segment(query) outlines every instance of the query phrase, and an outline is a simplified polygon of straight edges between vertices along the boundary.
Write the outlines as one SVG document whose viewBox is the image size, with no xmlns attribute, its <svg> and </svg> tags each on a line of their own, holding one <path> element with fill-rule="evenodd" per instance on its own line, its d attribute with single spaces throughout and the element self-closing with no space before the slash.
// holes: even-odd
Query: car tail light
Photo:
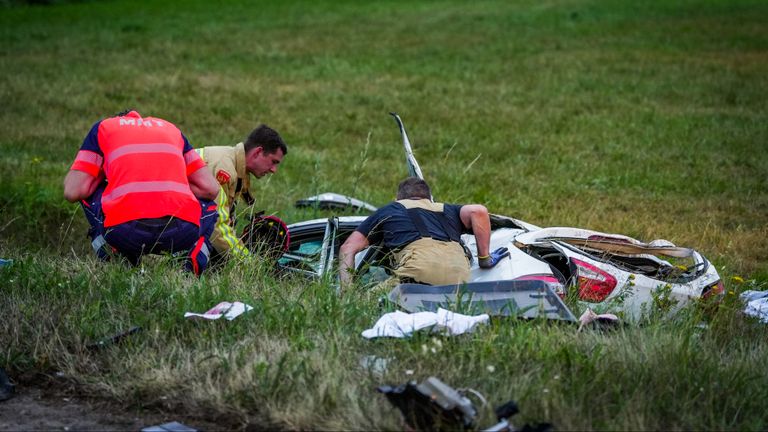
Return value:
<svg viewBox="0 0 768 432">
<path fill-rule="evenodd" d="M 615 277 L 593 265 L 577 259 L 571 259 L 577 268 L 576 272 L 578 280 L 578 293 L 580 300 L 591 302 L 602 302 L 613 292 L 617 285 L 617 281 Z"/>
<path fill-rule="evenodd" d="M 723 283 L 720 279 L 716 282 L 704 288 L 701 295 L 702 299 L 706 299 L 713 296 L 717 296 L 722 294 L 726 291 Z"/>
<path fill-rule="evenodd" d="M 561 299 L 565 298 L 566 293 L 564 285 L 554 276 L 548 275 L 527 275 L 514 279 L 519 281 L 530 280 L 536 280 L 545 282 Z"/>
</svg>

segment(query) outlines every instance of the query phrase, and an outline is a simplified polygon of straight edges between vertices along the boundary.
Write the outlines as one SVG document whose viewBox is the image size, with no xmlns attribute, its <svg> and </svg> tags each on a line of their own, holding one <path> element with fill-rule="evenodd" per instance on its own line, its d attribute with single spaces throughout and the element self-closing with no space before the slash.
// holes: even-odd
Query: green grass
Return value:
<svg viewBox="0 0 768 432">
<path fill-rule="evenodd" d="M 523 415 L 516 421 L 553 421 L 561 430 L 647 430 L 666 429 L 759 430 L 765 425 L 765 378 L 758 367 L 766 357 L 765 329 L 738 317 L 736 299 L 730 295 L 706 328 L 699 328 L 702 316 L 690 308 L 673 321 L 652 320 L 642 327 L 622 327 L 610 332 L 576 332 L 576 328 L 548 323 L 499 320 L 473 334 L 453 338 L 420 334 L 408 340 L 363 340 L 359 334 L 383 312 L 365 292 L 339 298 L 325 283 L 306 284 L 277 280 L 256 270 L 237 273 L 227 268 L 198 282 L 176 271 L 174 264 L 158 259 L 143 269 L 128 271 L 118 266 L 90 266 L 55 263 L 43 258 L 28 258 L 3 271 L 14 289 L 5 290 L 3 300 L 5 318 L 0 326 L 7 349 L 5 363 L 20 371 L 58 371 L 88 393 L 112 397 L 134 406 L 188 413 L 209 418 L 230 416 L 230 425 L 272 424 L 293 429 L 397 429 L 399 416 L 373 389 L 378 385 L 434 375 L 455 386 L 474 388 L 495 405 L 514 397 L 520 404 Z M 254 306 L 254 311 L 231 322 L 190 322 L 181 317 L 185 311 L 203 311 L 221 299 L 237 298 Z M 105 350 L 89 351 L 83 346 L 133 325 L 141 325 L 143 332 Z M 366 355 L 384 359 L 387 368 L 378 374 L 360 365 Z M 490 425 L 493 415 L 486 408 L 480 421 Z"/>
<path fill-rule="evenodd" d="M 758 372 L 767 359 L 764 327 L 742 320 L 733 294 L 705 330 L 696 326 L 702 317 L 688 309 L 676 321 L 652 320 L 645 326 L 606 333 L 575 333 L 575 329 L 534 322 L 498 322 L 474 335 L 457 338 L 421 336 L 405 341 L 364 341 L 359 334 L 381 314 L 374 296 L 363 292 L 339 299 L 327 284 L 276 280 L 264 268 L 246 269 L 230 266 L 199 281 L 178 273 L 176 264 L 150 259 L 142 272 L 91 259 L 81 210 L 63 200 L 61 183 L 90 125 L 127 107 L 175 122 L 195 146 L 235 144 L 261 121 L 275 127 L 291 148 L 277 176 L 253 183 L 256 206 L 292 222 L 319 214 L 293 208 L 294 201 L 320 192 L 335 191 L 379 205 L 390 201 L 406 172 L 397 127 L 387 113 L 395 110 L 403 118 L 417 156 L 438 200 L 484 203 L 490 210 L 542 226 L 576 226 L 652 240 L 659 237 L 699 250 L 716 264 L 730 291 L 765 289 L 768 278 L 768 114 L 764 100 L 768 99 L 768 3 L 747 0 L 647 2 L 573 0 L 562 2 L 352 2 L 144 2 L 55 2 L 47 6 L 0 6 L 0 257 L 15 259 L 14 267 L 0 271 L 0 365 L 19 375 L 60 370 L 87 393 L 111 397 L 134 406 L 188 412 L 295 429 L 398 429 L 398 416 L 373 388 L 436 375 L 453 386 L 475 388 L 496 404 L 514 397 L 526 421 L 551 421 L 560 429 L 643 430 L 652 429 L 763 430 L 768 422 L 761 402 L 768 397 L 766 377 Z M 257 312 L 229 323 L 190 323 L 181 318 L 185 310 L 204 311 L 219 301 L 237 299 L 252 304 Z M 145 331 L 123 345 L 92 354 L 82 345 L 132 325 L 141 325 Z M 358 366 L 365 354 L 390 359 L 381 378 Z M 748 280 L 743 286 L 729 279 L 736 275 Z M 494 420 L 485 409 L 484 426 Z"/>
</svg>

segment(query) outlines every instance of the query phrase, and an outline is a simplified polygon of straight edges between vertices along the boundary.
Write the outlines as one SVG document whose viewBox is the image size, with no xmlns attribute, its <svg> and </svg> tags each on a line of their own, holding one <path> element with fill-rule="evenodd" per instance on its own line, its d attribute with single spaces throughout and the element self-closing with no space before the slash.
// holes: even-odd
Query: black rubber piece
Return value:
<svg viewBox="0 0 768 432">
<path fill-rule="evenodd" d="M 109 346 L 114 345 L 119 343 L 129 336 L 136 334 L 142 331 L 142 328 L 138 326 L 133 326 L 126 331 L 122 332 L 110 337 L 104 339 L 92 344 L 87 345 L 86 348 L 93 350 L 97 350 L 105 348 Z"/>
</svg>

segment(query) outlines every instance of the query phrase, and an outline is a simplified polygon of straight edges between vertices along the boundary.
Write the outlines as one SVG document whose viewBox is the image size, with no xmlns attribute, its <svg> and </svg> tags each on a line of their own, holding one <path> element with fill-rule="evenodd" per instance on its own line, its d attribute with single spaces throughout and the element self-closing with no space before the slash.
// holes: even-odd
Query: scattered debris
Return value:
<svg viewBox="0 0 768 432">
<path fill-rule="evenodd" d="M 453 285 L 441 285 L 437 286 L 409 283 L 398 284 L 388 295 L 388 299 L 408 312 L 435 311 L 439 308 L 453 308 L 460 304 L 463 310 L 470 310 L 474 313 L 485 313 L 491 316 L 501 316 L 525 318 L 543 318 L 573 322 L 577 321 L 572 312 L 546 281 L 535 280 L 498 280 L 466 283 L 460 287 Z"/>
<path fill-rule="evenodd" d="M 264 216 L 264 211 L 260 211 L 252 217 L 251 221 L 243 229 L 241 237 L 244 243 L 251 253 L 274 260 L 278 259 L 284 253 L 288 251 L 290 247 L 290 233 L 285 222 L 276 216 L 272 215 Z"/>
<path fill-rule="evenodd" d="M 216 320 L 223 317 L 230 321 L 244 313 L 253 309 L 252 306 L 239 302 L 229 303 L 231 302 L 221 302 L 203 314 L 190 312 L 186 312 L 184 315 L 185 318 L 200 318 L 210 320 Z"/>
<path fill-rule="evenodd" d="M 608 313 L 602 314 L 597 314 L 593 311 L 587 307 L 587 310 L 581 315 L 579 319 L 580 325 L 577 331 L 581 331 L 586 325 L 591 324 L 610 324 L 608 325 L 618 324 L 620 320 L 616 315 Z"/>
<path fill-rule="evenodd" d="M 0 402 L 7 400 L 13 397 L 15 393 L 15 385 L 11 383 L 4 369 L 0 367 Z"/>
<path fill-rule="evenodd" d="M 406 423 L 417 430 L 425 430 L 470 429 L 474 427 L 477 412 L 471 401 L 452 388 L 435 377 L 430 377 L 420 384 L 413 381 L 397 387 L 381 386 L 376 389 L 385 395 L 391 404 L 400 409 Z"/>
<path fill-rule="evenodd" d="M 138 326 L 133 326 L 127 330 L 107 338 L 101 340 L 95 343 L 87 345 L 86 348 L 93 350 L 102 349 L 108 346 L 120 343 L 123 340 L 127 337 L 138 333 L 142 331 L 142 328 Z"/>
<path fill-rule="evenodd" d="M 160 425 L 151 426 L 141 429 L 141 432 L 199 432 L 195 429 L 178 422 L 174 421 L 174 422 L 167 423 Z"/>
<path fill-rule="evenodd" d="M 391 359 L 379 357 L 374 355 L 366 355 L 361 357 L 359 361 L 359 365 L 365 370 L 369 371 L 373 375 L 378 377 L 382 377 L 386 371 Z"/>
<path fill-rule="evenodd" d="M 12 265 L 13 264 L 13 260 L 9 260 L 3 259 L 0 258 L 0 268 Z"/>
<path fill-rule="evenodd" d="M 758 318 L 763 323 L 768 324 L 768 291 L 764 291 L 746 290 L 740 294 L 740 299 L 746 303 L 746 306 L 744 312 L 747 315 Z"/>
<path fill-rule="evenodd" d="M 327 192 L 296 201 L 295 206 L 299 208 L 306 207 L 315 207 L 326 210 L 341 209 L 351 208 L 357 210 L 365 210 L 371 212 L 375 212 L 378 208 L 363 201 L 347 196 L 336 193 Z"/>
<path fill-rule="evenodd" d="M 473 331 L 478 324 L 487 324 L 491 318 L 486 314 L 474 316 L 463 315 L 439 308 L 437 312 L 419 312 L 411 314 L 399 311 L 384 314 L 376 323 L 373 328 L 363 331 L 362 336 L 368 339 L 379 337 L 390 337 L 401 338 L 410 336 L 413 332 L 428 328 L 436 332 L 444 331 L 450 335 L 457 335 Z"/>
<path fill-rule="evenodd" d="M 421 431 L 475 430 L 476 426 L 477 411 L 472 403 L 463 393 L 471 392 L 477 396 L 485 403 L 485 399 L 478 393 L 469 389 L 463 390 L 456 390 L 435 377 L 429 377 L 419 385 L 414 381 L 396 387 L 388 386 L 381 386 L 376 389 L 385 395 L 390 403 L 400 410 L 409 429 Z M 509 401 L 495 409 L 498 423 L 484 430 L 489 431 L 518 431 L 509 421 L 510 418 L 519 412 L 517 404 L 513 401 Z M 531 432 L 545 432 L 553 430 L 551 423 L 541 423 L 532 425 L 526 424 L 520 430 Z"/>
</svg>

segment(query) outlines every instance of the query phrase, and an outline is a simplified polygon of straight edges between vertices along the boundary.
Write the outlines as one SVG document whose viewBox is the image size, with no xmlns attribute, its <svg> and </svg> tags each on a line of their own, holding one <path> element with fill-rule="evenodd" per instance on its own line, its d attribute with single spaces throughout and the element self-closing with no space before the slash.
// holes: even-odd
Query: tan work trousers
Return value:
<svg viewBox="0 0 768 432">
<path fill-rule="evenodd" d="M 460 244 L 456 242 L 445 242 L 427 238 L 422 238 L 411 243 L 395 254 L 399 266 L 394 272 L 399 278 L 410 278 L 416 281 L 433 285 L 444 285 L 465 283 L 469 280 L 470 272 L 469 262 Z"/>
</svg>

